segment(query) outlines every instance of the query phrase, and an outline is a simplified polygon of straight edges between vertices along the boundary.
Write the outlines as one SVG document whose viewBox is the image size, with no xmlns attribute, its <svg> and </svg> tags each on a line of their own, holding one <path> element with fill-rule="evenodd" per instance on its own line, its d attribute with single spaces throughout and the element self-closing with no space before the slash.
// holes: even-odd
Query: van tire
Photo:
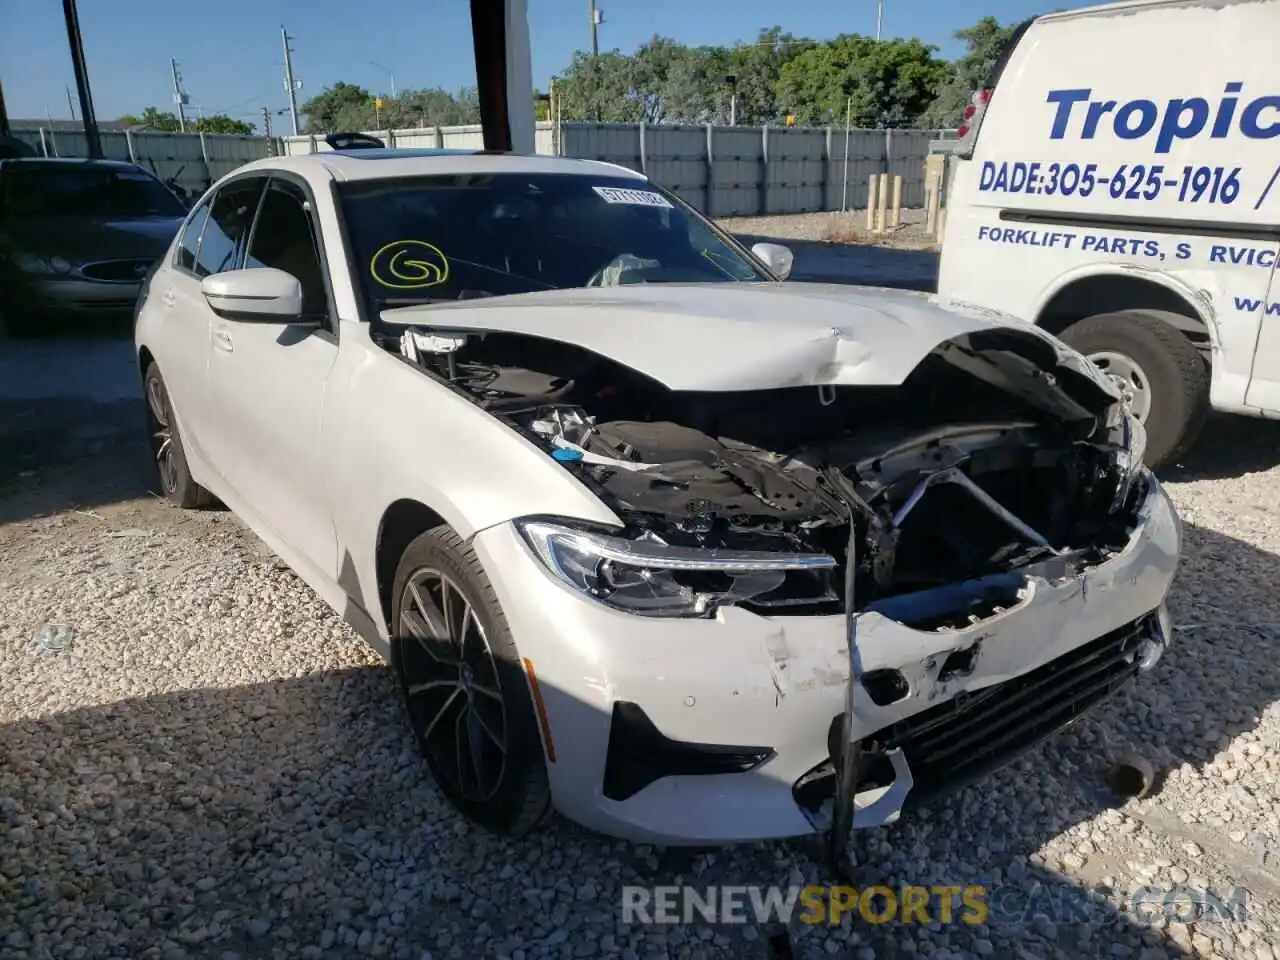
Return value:
<svg viewBox="0 0 1280 960">
<path fill-rule="evenodd" d="M 1135 309 L 1091 316 L 1075 322 L 1058 335 L 1061 340 L 1087 357 L 1109 351 L 1132 359 L 1148 378 L 1152 405 L 1145 424 L 1147 433 L 1146 464 L 1154 470 L 1177 461 L 1197 438 L 1209 411 L 1210 367 L 1198 350 L 1182 332 L 1168 322 L 1160 311 Z"/>
</svg>

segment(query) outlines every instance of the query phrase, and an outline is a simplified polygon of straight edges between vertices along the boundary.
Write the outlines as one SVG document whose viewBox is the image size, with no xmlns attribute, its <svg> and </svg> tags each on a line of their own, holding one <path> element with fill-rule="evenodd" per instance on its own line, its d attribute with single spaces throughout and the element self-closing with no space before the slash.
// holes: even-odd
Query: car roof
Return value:
<svg viewBox="0 0 1280 960">
<path fill-rule="evenodd" d="M 127 161 L 99 158 L 49 157 L 36 156 L 10 158 L 2 161 L 6 166 L 17 165 L 28 167 L 44 166 L 77 167 L 97 167 L 109 169 L 146 170 L 137 164 Z"/>
<path fill-rule="evenodd" d="M 618 177 L 644 181 L 643 175 L 628 168 L 607 162 L 541 155 L 530 155 L 479 150 L 406 148 L 363 148 L 348 150 L 333 150 L 303 155 L 266 158 L 237 169 L 237 173 L 251 169 L 292 171 L 304 175 L 322 170 L 337 180 L 352 181 L 469 173 L 539 173 Z"/>
<path fill-rule="evenodd" d="M 1116 0 L 1116 2 L 1103 3 L 1046 13 L 1033 18 L 1038 23 L 1044 23 L 1090 17 L 1097 15 L 1119 14 L 1136 11 L 1143 8 L 1156 8 L 1170 6 L 1186 6 L 1186 0 Z M 1252 1 L 1250 0 L 1216 0 L 1216 5 L 1227 5 Z"/>
</svg>

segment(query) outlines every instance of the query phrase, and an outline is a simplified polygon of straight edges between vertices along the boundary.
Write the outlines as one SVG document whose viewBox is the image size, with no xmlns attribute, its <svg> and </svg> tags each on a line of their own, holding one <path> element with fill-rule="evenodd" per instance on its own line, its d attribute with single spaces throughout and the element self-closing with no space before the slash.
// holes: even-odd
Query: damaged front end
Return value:
<svg viewBox="0 0 1280 960">
<path fill-rule="evenodd" d="M 516 334 L 407 330 L 392 346 L 543 448 L 611 507 L 624 526 L 606 530 L 559 517 L 530 517 L 517 526 L 548 570 L 572 589 L 621 611 L 649 617 L 711 617 L 730 604 L 767 616 L 844 615 L 848 633 L 849 677 L 845 710 L 831 722 L 829 761 L 795 786 L 796 801 L 818 823 L 831 825 L 832 852 L 842 851 L 855 819 L 882 822 L 892 818 L 915 781 L 992 766 L 938 759 L 949 750 L 996 761 L 1008 758 L 1007 745 L 983 740 L 983 698 L 1016 699 L 1018 710 L 1042 712 L 1053 729 L 1061 725 L 1050 701 L 1085 710 L 1136 664 L 1149 666 L 1169 634 L 1162 612 L 1071 653 L 1079 662 L 1026 663 L 1004 683 L 928 706 L 881 730 L 861 729 L 859 697 L 891 704 L 912 695 L 910 671 L 863 670 L 859 631 L 868 614 L 941 638 L 993 622 L 1026 603 L 1032 583 L 1070 583 L 1125 551 L 1156 484 L 1142 464 L 1144 433 L 1103 379 L 1068 361 L 1039 333 L 1004 328 L 967 334 L 937 345 L 900 385 L 804 385 L 740 391 L 673 391 L 641 372 L 567 343 Z M 977 646 L 931 666 L 933 678 L 963 677 Z"/>
</svg>

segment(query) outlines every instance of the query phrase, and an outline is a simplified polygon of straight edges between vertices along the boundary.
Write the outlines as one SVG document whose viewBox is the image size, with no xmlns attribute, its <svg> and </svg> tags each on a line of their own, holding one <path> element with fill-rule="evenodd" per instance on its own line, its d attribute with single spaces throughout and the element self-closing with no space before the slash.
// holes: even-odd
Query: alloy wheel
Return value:
<svg viewBox="0 0 1280 960">
<path fill-rule="evenodd" d="M 438 776 L 443 777 L 465 799 L 476 802 L 489 801 L 498 791 L 506 769 L 508 749 L 507 711 L 496 660 L 483 627 L 469 599 L 450 576 L 437 569 L 422 568 L 407 580 L 401 602 L 401 631 L 400 670 L 412 722 Z"/>
<path fill-rule="evenodd" d="M 148 403 L 152 420 L 151 441 L 164 494 L 171 495 L 178 489 L 179 471 L 174 442 L 171 408 L 165 386 L 158 376 L 152 376 L 147 379 L 146 388 Z"/>
</svg>

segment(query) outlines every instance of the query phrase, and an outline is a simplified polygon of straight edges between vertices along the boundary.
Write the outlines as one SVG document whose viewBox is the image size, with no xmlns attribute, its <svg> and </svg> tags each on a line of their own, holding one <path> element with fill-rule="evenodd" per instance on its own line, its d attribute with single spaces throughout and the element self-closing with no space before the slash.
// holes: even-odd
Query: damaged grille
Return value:
<svg viewBox="0 0 1280 960">
<path fill-rule="evenodd" d="M 144 259 L 128 259 L 102 261 L 86 264 L 81 267 L 80 272 L 87 279 L 103 282 L 136 283 L 146 275 L 153 261 Z"/>
<path fill-rule="evenodd" d="M 881 730 L 863 740 L 857 781 L 859 791 L 888 785 L 894 778 L 886 752 L 901 747 L 915 782 L 907 803 L 919 802 L 963 786 L 994 771 L 1081 716 L 1122 688 L 1138 671 L 1136 656 L 1151 615 L 1137 620 L 1024 675 L 979 691 L 963 694 Z M 834 794 L 835 774 L 830 759 L 800 779 L 792 790 L 799 806 L 815 811 Z M 842 715 L 833 720 L 829 741 L 833 751 L 838 749 Z"/>
</svg>

